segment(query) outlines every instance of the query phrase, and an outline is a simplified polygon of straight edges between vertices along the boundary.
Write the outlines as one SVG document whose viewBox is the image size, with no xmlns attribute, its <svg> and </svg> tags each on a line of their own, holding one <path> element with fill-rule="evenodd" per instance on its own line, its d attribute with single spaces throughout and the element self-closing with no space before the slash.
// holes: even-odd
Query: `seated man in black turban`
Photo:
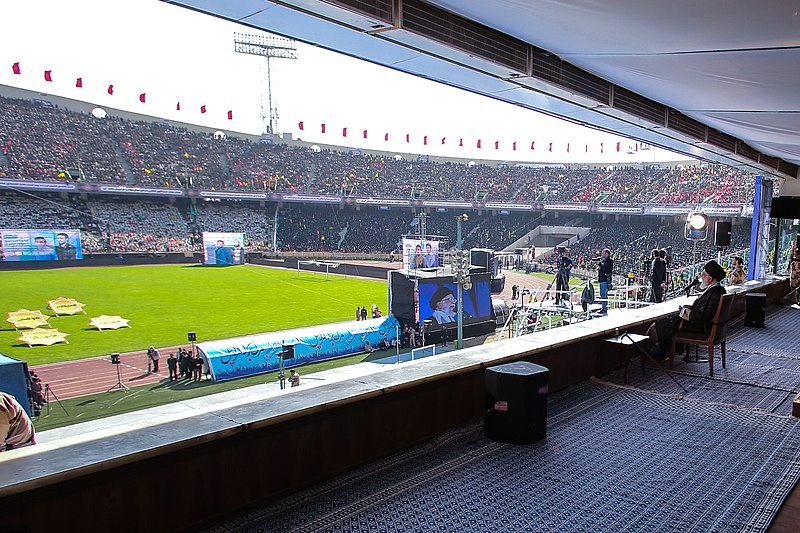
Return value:
<svg viewBox="0 0 800 533">
<path fill-rule="evenodd" d="M 682 322 L 682 330 L 690 332 L 709 332 L 721 298 L 726 293 L 726 289 L 720 285 L 720 281 L 725 277 L 725 270 L 716 261 L 712 260 L 705 265 L 701 274 L 702 284 L 706 289 L 691 306 L 682 306 L 678 315 L 661 318 L 649 328 L 648 332 L 652 337 L 656 334 L 658 343 L 656 351 L 659 356 L 664 357 L 668 348 L 671 344 L 672 338 Z"/>
</svg>

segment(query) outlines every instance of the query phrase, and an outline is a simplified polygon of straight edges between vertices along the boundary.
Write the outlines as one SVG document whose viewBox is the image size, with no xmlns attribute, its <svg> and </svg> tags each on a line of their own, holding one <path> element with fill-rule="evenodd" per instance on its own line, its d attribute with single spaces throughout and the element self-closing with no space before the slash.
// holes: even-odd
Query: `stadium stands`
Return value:
<svg viewBox="0 0 800 533">
<path fill-rule="evenodd" d="M 218 139 L 207 133 L 191 131 L 160 122 L 131 121 L 112 117 L 102 119 L 25 100 L 0 98 L 0 173 L 10 179 L 120 184 L 188 190 L 227 190 L 390 198 L 419 198 L 467 201 L 477 198 L 497 202 L 579 202 L 595 204 L 751 204 L 754 178 L 737 170 L 715 165 L 661 168 L 657 166 L 577 168 L 540 168 L 499 165 L 495 167 L 471 163 L 397 160 L 389 154 L 355 154 L 350 151 L 314 150 L 308 147 L 283 144 L 261 144 L 230 136 Z"/>
</svg>

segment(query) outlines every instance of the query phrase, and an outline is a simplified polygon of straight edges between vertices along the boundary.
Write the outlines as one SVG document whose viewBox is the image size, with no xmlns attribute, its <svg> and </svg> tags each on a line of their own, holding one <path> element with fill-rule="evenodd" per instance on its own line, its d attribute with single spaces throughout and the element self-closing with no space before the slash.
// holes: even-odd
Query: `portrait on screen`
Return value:
<svg viewBox="0 0 800 533">
<path fill-rule="evenodd" d="M 439 241 L 422 239 L 402 239 L 403 267 L 407 269 L 435 268 L 439 266 Z"/>
<path fill-rule="evenodd" d="M 81 250 L 80 230 L 58 229 L 12 229 L 10 230 L 0 230 L 0 242 L 2 243 L 3 261 L 42 261 L 79 260 L 83 258 Z"/>
<path fill-rule="evenodd" d="M 244 251 L 245 233 L 203 232 L 204 263 L 208 265 L 221 265 L 221 266 L 242 264 L 244 260 Z"/>
<path fill-rule="evenodd" d="M 417 289 L 418 293 L 419 323 L 421 324 L 426 320 L 431 319 L 438 326 L 443 326 L 457 322 L 457 285 L 449 278 L 428 278 L 419 280 Z M 463 303 L 463 323 L 468 324 L 492 319 L 490 283 L 488 274 L 471 276 L 472 283 L 470 288 L 462 291 Z"/>
</svg>

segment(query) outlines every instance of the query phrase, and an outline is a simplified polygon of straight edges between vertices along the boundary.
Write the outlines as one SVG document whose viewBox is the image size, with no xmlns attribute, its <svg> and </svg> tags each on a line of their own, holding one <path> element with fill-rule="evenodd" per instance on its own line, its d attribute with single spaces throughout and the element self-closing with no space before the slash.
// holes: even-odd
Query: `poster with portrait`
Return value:
<svg viewBox="0 0 800 533">
<path fill-rule="evenodd" d="M 420 324 L 431 318 L 434 330 L 457 322 L 457 287 L 451 276 L 445 277 L 420 279 L 418 283 L 418 299 Z M 467 324 L 493 320 L 489 274 L 470 275 L 471 287 L 463 291 L 463 322 Z"/>
<path fill-rule="evenodd" d="M 435 268 L 439 266 L 439 241 L 433 240 L 404 238 L 402 241 L 403 259 L 403 266 L 405 269 L 412 270 L 423 268 Z"/>
<path fill-rule="evenodd" d="M 204 252 L 204 264 L 225 266 L 242 264 L 244 260 L 244 253 L 245 233 L 217 232 L 203 232 L 202 236 Z"/>
<path fill-rule="evenodd" d="M 75 229 L 6 229 L 0 231 L 0 243 L 2 247 L 2 261 L 60 261 L 79 260 L 83 259 L 81 246 L 80 231 Z"/>
</svg>

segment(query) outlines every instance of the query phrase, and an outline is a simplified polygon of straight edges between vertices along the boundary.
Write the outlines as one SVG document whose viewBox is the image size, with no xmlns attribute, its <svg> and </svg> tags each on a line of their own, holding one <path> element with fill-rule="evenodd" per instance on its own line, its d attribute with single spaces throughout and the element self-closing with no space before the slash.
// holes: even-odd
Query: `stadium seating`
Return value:
<svg viewBox="0 0 800 533">
<path fill-rule="evenodd" d="M 228 190 L 391 198 L 419 198 L 505 202 L 580 202 L 596 204 L 746 204 L 752 202 L 754 177 L 741 171 L 717 165 L 660 168 L 656 166 L 602 167 L 587 169 L 586 165 L 540 168 L 451 162 L 397 160 L 390 154 L 360 154 L 346 148 L 336 151 L 283 144 L 262 144 L 232 136 L 216 139 L 208 133 L 183 129 L 158 121 L 132 121 L 110 116 L 101 120 L 88 115 L 24 100 L 0 97 L 0 176 L 23 180 L 74 181 L 93 183 L 122 183 L 137 186 L 185 189 Z"/>
</svg>

